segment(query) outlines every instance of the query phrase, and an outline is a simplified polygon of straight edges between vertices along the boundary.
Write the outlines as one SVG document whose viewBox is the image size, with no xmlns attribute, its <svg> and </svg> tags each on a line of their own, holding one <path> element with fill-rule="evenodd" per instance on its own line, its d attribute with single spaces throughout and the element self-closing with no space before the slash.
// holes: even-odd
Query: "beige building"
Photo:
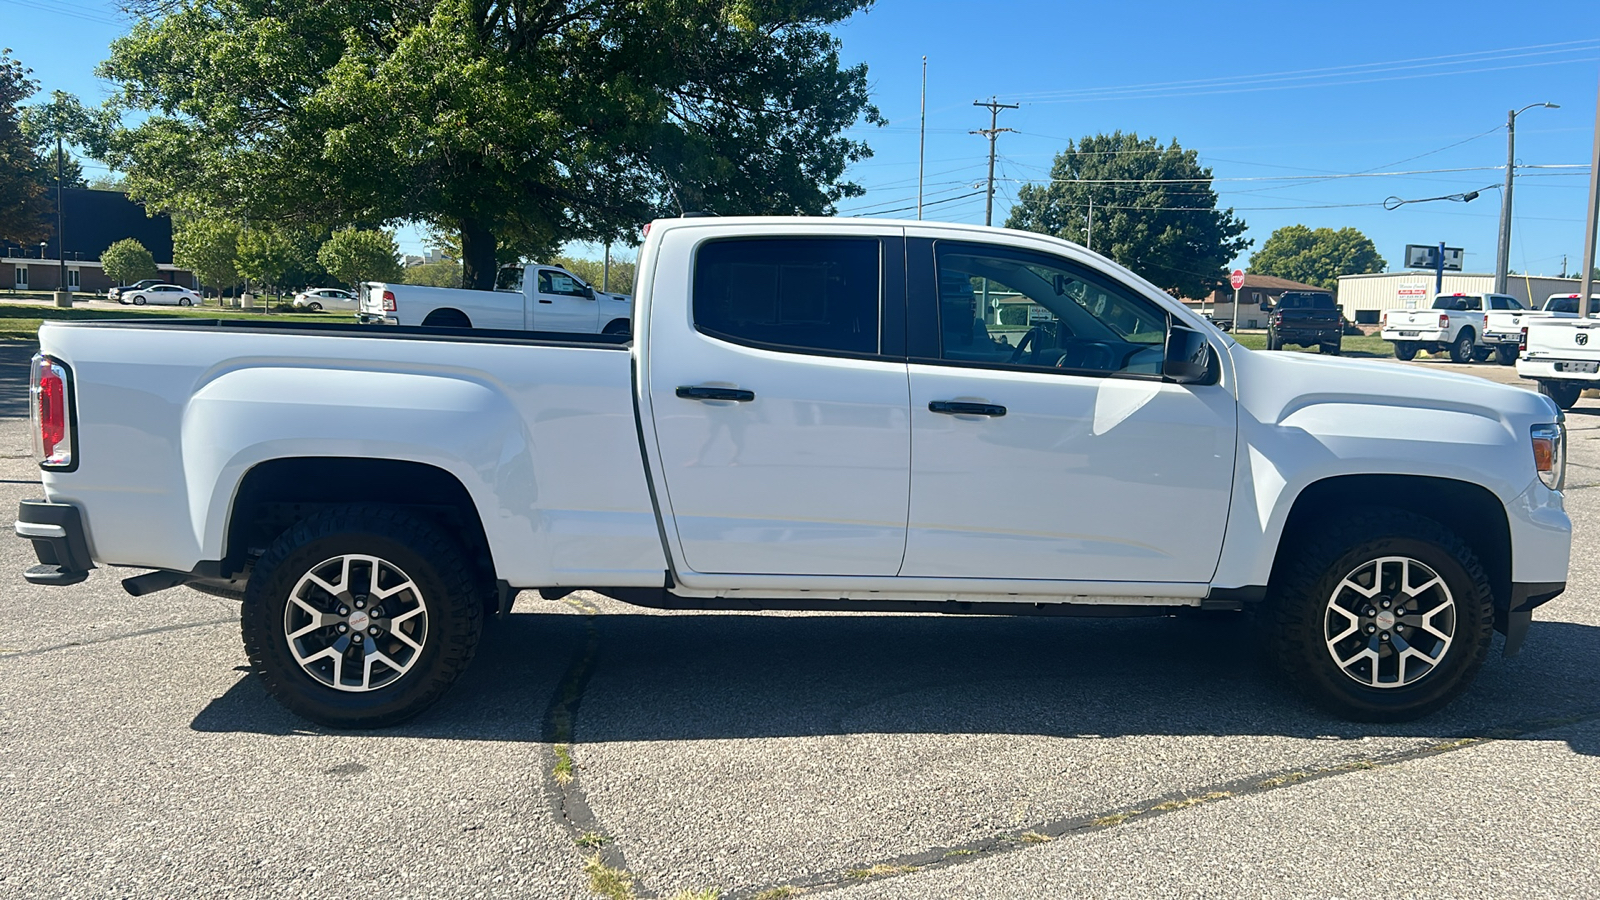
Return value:
<svg viewBox="0 0 1600 900">
<path fill-rule="evenodd" d="M 1436 296 L 1434 272 L 1406 272 L 1340 276 L 1335 297 L 1346 318 L 1359 324 L 1377 324 L 1384 310 L 1430 308 Z M 1551 294 L 1577 293 L 1580 280 L 1541 276 L 1512 275 L 1508 280 L 1507 292 L 1529 306 L 1538 306 Z M 1447 273 L 1443 277 L 1442 294 L 1481 294 L 1493 291 L 1494 278 L 1492 274 Z"/>
</svg>

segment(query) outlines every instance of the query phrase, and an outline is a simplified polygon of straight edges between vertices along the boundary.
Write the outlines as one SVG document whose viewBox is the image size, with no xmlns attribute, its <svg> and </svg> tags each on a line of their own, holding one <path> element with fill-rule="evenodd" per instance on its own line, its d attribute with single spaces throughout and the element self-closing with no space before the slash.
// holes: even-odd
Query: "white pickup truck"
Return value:
<svg viewBox="0 0 1600 900">
<path fill-rule="evenodd" d="M 1590 318 L 1578 318 L 1580 294 L 1552 295 L 1546 303 L 1547 313 L 1525 319 L 1521 335 L 1521 355 L 1516 364 L 1519 376 L 1537 381 L 1539 391 L 1552 399 L 1563 409 L 1569 409 L 1577 403 L 1583 389 L 1600 386 L 1600 294 L 1591 294 Z"/>
<path fill-rule="evenodd" d="M 486 615 L 505 611 L 520 589 L 553 598 L 585 588 L 634 604 L 673 609 L 786 609 L 1051 615 L 1153 615 L 1248 609 L 1292 681 L 1323 706 L 1354 719 L 1392 721 L 1428 714 L 1462 693 L 1486 658 L 1496 628 L 1516 653 L 1537 606 L 1562 593 L 1568 576 L 1570 521 L 1563 508 L 1564 421 L 1547 397 L 1475 378 L 1344 359 L 1249 351 L 1125 267 L 1051 236 L 971 226 L 862 220 L 689 218 L 654 222 L 641 251 L 635 335 L 618 336 L 249 321 L 46 322 L 32 376 L 34 432 L 45 498 L 21 504 L 15 531 L 35 545 L 34 584 L 75 584 L 99 564 L 153 569 L 123 582 L 136 595 L 182 584 L 241 596 L 244 646 L 266 689 L 300 715 L 338 727 L 397 723 L 433 703 L 469 664 Z M 994 338 L 983 291 L 1028 298 L 1027 332 Z"/>
<path fill-rule="evenodd" d="M 534 264 L 505 266 L 498 270 L 495 291 L 487 291 L 372 282 L 361 284 L 358 320 L 364 324 L 378 324 L 570 333 L 626 334 L 630 329 L 632 302 L 629 296 L 598 291 L 561 267 Z"/>
<path fill-rule="evenodd" d="M 1396 358 L 1407 361 L 1412 360 L 1420 349 L 1436 354 L 1447 349 L 1453 362 L 1461 363 L 1486 361 L 1495 349 L 1483 342 L 1486 310 L 1522 309 L 1520 302 L 1510 295 L 1496 294 L 1472 295 L 1458 293 L 1438 296 L 1429 310 L 1389 310 L 1382 314 L 1381 338 L 1393 343 Z"/>
</svg>

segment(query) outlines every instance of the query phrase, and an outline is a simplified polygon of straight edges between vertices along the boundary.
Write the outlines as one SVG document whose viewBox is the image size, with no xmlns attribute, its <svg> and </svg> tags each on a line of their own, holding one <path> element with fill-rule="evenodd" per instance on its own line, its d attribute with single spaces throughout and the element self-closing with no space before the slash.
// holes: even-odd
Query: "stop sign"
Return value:
<svg viewBox="0 0 1600 900">
<path fill-rule="evenodd" d="M 1231 287 L 1236 290 L 1240 289 L 1243 285 L 1245 278 L 1244 272 L 1240 269 L 1236 269 L 1231 273 L 1230 280 Z"/>
</svg>

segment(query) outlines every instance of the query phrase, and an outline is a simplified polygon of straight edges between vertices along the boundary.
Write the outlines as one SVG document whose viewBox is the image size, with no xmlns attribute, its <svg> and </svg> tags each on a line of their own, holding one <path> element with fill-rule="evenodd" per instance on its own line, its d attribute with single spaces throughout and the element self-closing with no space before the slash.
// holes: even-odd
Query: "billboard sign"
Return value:
<svg viewBox="0 0 1600 900">
<path fill-rule="evenodd" d="M 1435 245 L 1406 245 L 1405 252 L 1406 268 L 1414 269 L 1437 270 L 1439 247 Z M 1462 248 L 1445 247 L 1443 265 L 1444 271 L 1462 271 L 1464 252 Z"/>
</svg>

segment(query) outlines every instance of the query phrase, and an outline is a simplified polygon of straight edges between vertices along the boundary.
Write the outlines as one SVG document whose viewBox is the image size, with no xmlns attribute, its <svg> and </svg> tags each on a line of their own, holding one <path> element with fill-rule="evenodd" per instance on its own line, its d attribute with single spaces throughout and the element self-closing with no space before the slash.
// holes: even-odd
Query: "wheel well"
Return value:
<svg viewBox="0 0 1600 900">
<path fill-rule="evenodd" d="M 1483 564 L 1493 590 L 1498 628 L 1510 600 L 1512 563 L 1510 529 L 1504 506 L 1492 492 L 1481 486 L 1452 479 L 1418 476 L 1384 475 L 1337 476 L 1311 484 L 1298 495 L 1286 521 L 1271 579 L 1276 584 L 1286 556 L 1284 549 L 1291 548 L 1309 532 L 1325 527 L 1334 517 L 1357 510 L 1378 507 L 1398 509 L 1431 518 L 1469 543 Z"/>
<path fill-rule="evenodd" d="M 604 326 L 603 331 L 609 333 L 616 327 L 618 332 L 631 330 L 631 319 L 619 317 L 610 321 Z"/>
<path fill-rule="evenodd" d="M 253 467 L 241 481 L 229 516 L 221 574 L 226 578 L 249 566 L 279 534 L 301 519 L 327 506 L 355 503 L 376 503 L 406 508 L 425 516 L 461 542 L 469 560 L 473 561 L 487 585 L 493 586 L 496 576 L 492 558 L 477 508 L 458 478 L 435 466 L 400 460 L 335 457 L 306 457 L 270 460 Z M 494 591 L 488 590 L 488 603 L 494 603 Z"/>
<path fill-rule="evenodd" d="M 435 325 L 443 327 L 471 327 L 470 319 L 463 311 L 453 308 L 439 308 L 430 312 L 424 318 L 422 325 Z"/>
</svg>

